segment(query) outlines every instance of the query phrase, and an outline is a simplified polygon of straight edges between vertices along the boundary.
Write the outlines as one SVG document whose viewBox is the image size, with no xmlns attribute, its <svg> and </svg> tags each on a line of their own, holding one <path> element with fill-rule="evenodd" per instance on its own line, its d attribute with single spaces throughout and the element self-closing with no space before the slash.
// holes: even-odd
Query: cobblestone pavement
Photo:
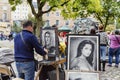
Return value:
<svg viewBox="0 0 120 80">
<path fill-rule="evenodd" d="M 100 75 L 100 80 L 120 80 L 120 66 L 119 64 L 119 68 L 115 68 L 114 65 L 114 63 L 112 67 L 110 67 L 106 66 L 106 71 L 102 72 L 101 70 Z M 0 41 L 0 46 L 3 47 L 7 47 L 13 49 L 14 45 L 13 46 L 13 41 L 10 41 L 6 40 L 4 41 Z M 16 69 L 14 68 L 15 69 L 15 73 L 16 73 Z M 13 66 L 14 67 L 15 67 L 14 63 Z M 38 58 L 38 57 L 37 56 L 37 58 Z M 91 80 L 92 80 L 92 79 L 91 78 Z"/>
<path fill-rule="evenodd" d="M 120 80 L 120 64 L 118 68 L 114 67 L 114 63 L 112 66 L 113 67 L 110 67 L 106 66 L 106 71 L 102 72 L 100 72 L 100 80 Z"/>
</svg>

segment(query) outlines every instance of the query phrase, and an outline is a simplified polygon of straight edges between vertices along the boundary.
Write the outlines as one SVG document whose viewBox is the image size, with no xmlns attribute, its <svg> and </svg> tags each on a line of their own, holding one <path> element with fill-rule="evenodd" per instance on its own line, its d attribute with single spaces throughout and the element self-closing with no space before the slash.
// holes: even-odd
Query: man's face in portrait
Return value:
<svg viewBox="0 0 120 80">
<path fill-rule="evenodd" d="M 46 32 L 48 33 L 45 33 L 45 42 L 46 46 L 50 45 L 51 42 L 50 33 Z"/>
</svg>

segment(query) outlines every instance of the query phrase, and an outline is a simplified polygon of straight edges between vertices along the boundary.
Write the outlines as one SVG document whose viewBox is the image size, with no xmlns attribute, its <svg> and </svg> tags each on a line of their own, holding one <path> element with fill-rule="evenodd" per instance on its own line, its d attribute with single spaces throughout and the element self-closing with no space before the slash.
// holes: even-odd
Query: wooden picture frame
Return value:
<svg viewBox="0 0 120 80">
<path fill-rule="evenodd" d="M 99 46 L 99 35 L 91 35 L 75 34 L 69 34 L 67 38 L 68 39 L 67 50 L 67 70 L 74 70 L 89 71 L 99 71 L 100 69 L 100 61 Z"/>
<path fill-rule="evenodd" d="M 40 31 L 40 42 L 47 50 L 48 48 L 48 55 L 52 55 L 57 56 L 59 53 L 58 48 L 59 50 L 58 46 L 59 46 L 58 42 L 59 44 L 58 40 L 59 42 L 58 37 L 57 32 L 58 34 L 58 32 L 56 28 L 48 27 L 46 28 L 41 28 Z"/>
<path fill-rule="evenodd" d="M 99 72 L 88 72 L 74 71 L 67 71 L 66 74 L 66 80 L 92 80 L 90 79 L 95 80 L 100 80 Z"/>
</svg>

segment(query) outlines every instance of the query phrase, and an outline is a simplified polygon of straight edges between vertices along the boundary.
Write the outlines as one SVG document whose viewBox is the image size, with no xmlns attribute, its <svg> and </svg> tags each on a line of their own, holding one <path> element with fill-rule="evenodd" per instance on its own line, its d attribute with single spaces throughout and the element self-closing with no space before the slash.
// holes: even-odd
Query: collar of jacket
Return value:
<svg viewBox="0 0 120 80">
<path fill-rule="evenodd" d="M 22 30 L 22 32 L 26 32 L 33 33 L 30 31 L 26 30 Z"/>
</svg>

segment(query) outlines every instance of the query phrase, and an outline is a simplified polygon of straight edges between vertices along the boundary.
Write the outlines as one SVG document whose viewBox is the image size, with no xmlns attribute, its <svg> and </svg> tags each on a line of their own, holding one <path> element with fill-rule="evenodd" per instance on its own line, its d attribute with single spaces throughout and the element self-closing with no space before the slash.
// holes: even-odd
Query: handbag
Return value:
<svg viewBox="0 0 120 80">
<path fill-rule="evenodd" d="M 30 49 L 27 45 L 23 37 L 22 32 L 20 32 L 20 35 L 23 42 L 25 46 L 26 46 L 29 51 L 30 51 Z M 35 71 L 39 70 L 38 69 L 38 60 L 34 59 L 35 67 Z"/>
</svg>

